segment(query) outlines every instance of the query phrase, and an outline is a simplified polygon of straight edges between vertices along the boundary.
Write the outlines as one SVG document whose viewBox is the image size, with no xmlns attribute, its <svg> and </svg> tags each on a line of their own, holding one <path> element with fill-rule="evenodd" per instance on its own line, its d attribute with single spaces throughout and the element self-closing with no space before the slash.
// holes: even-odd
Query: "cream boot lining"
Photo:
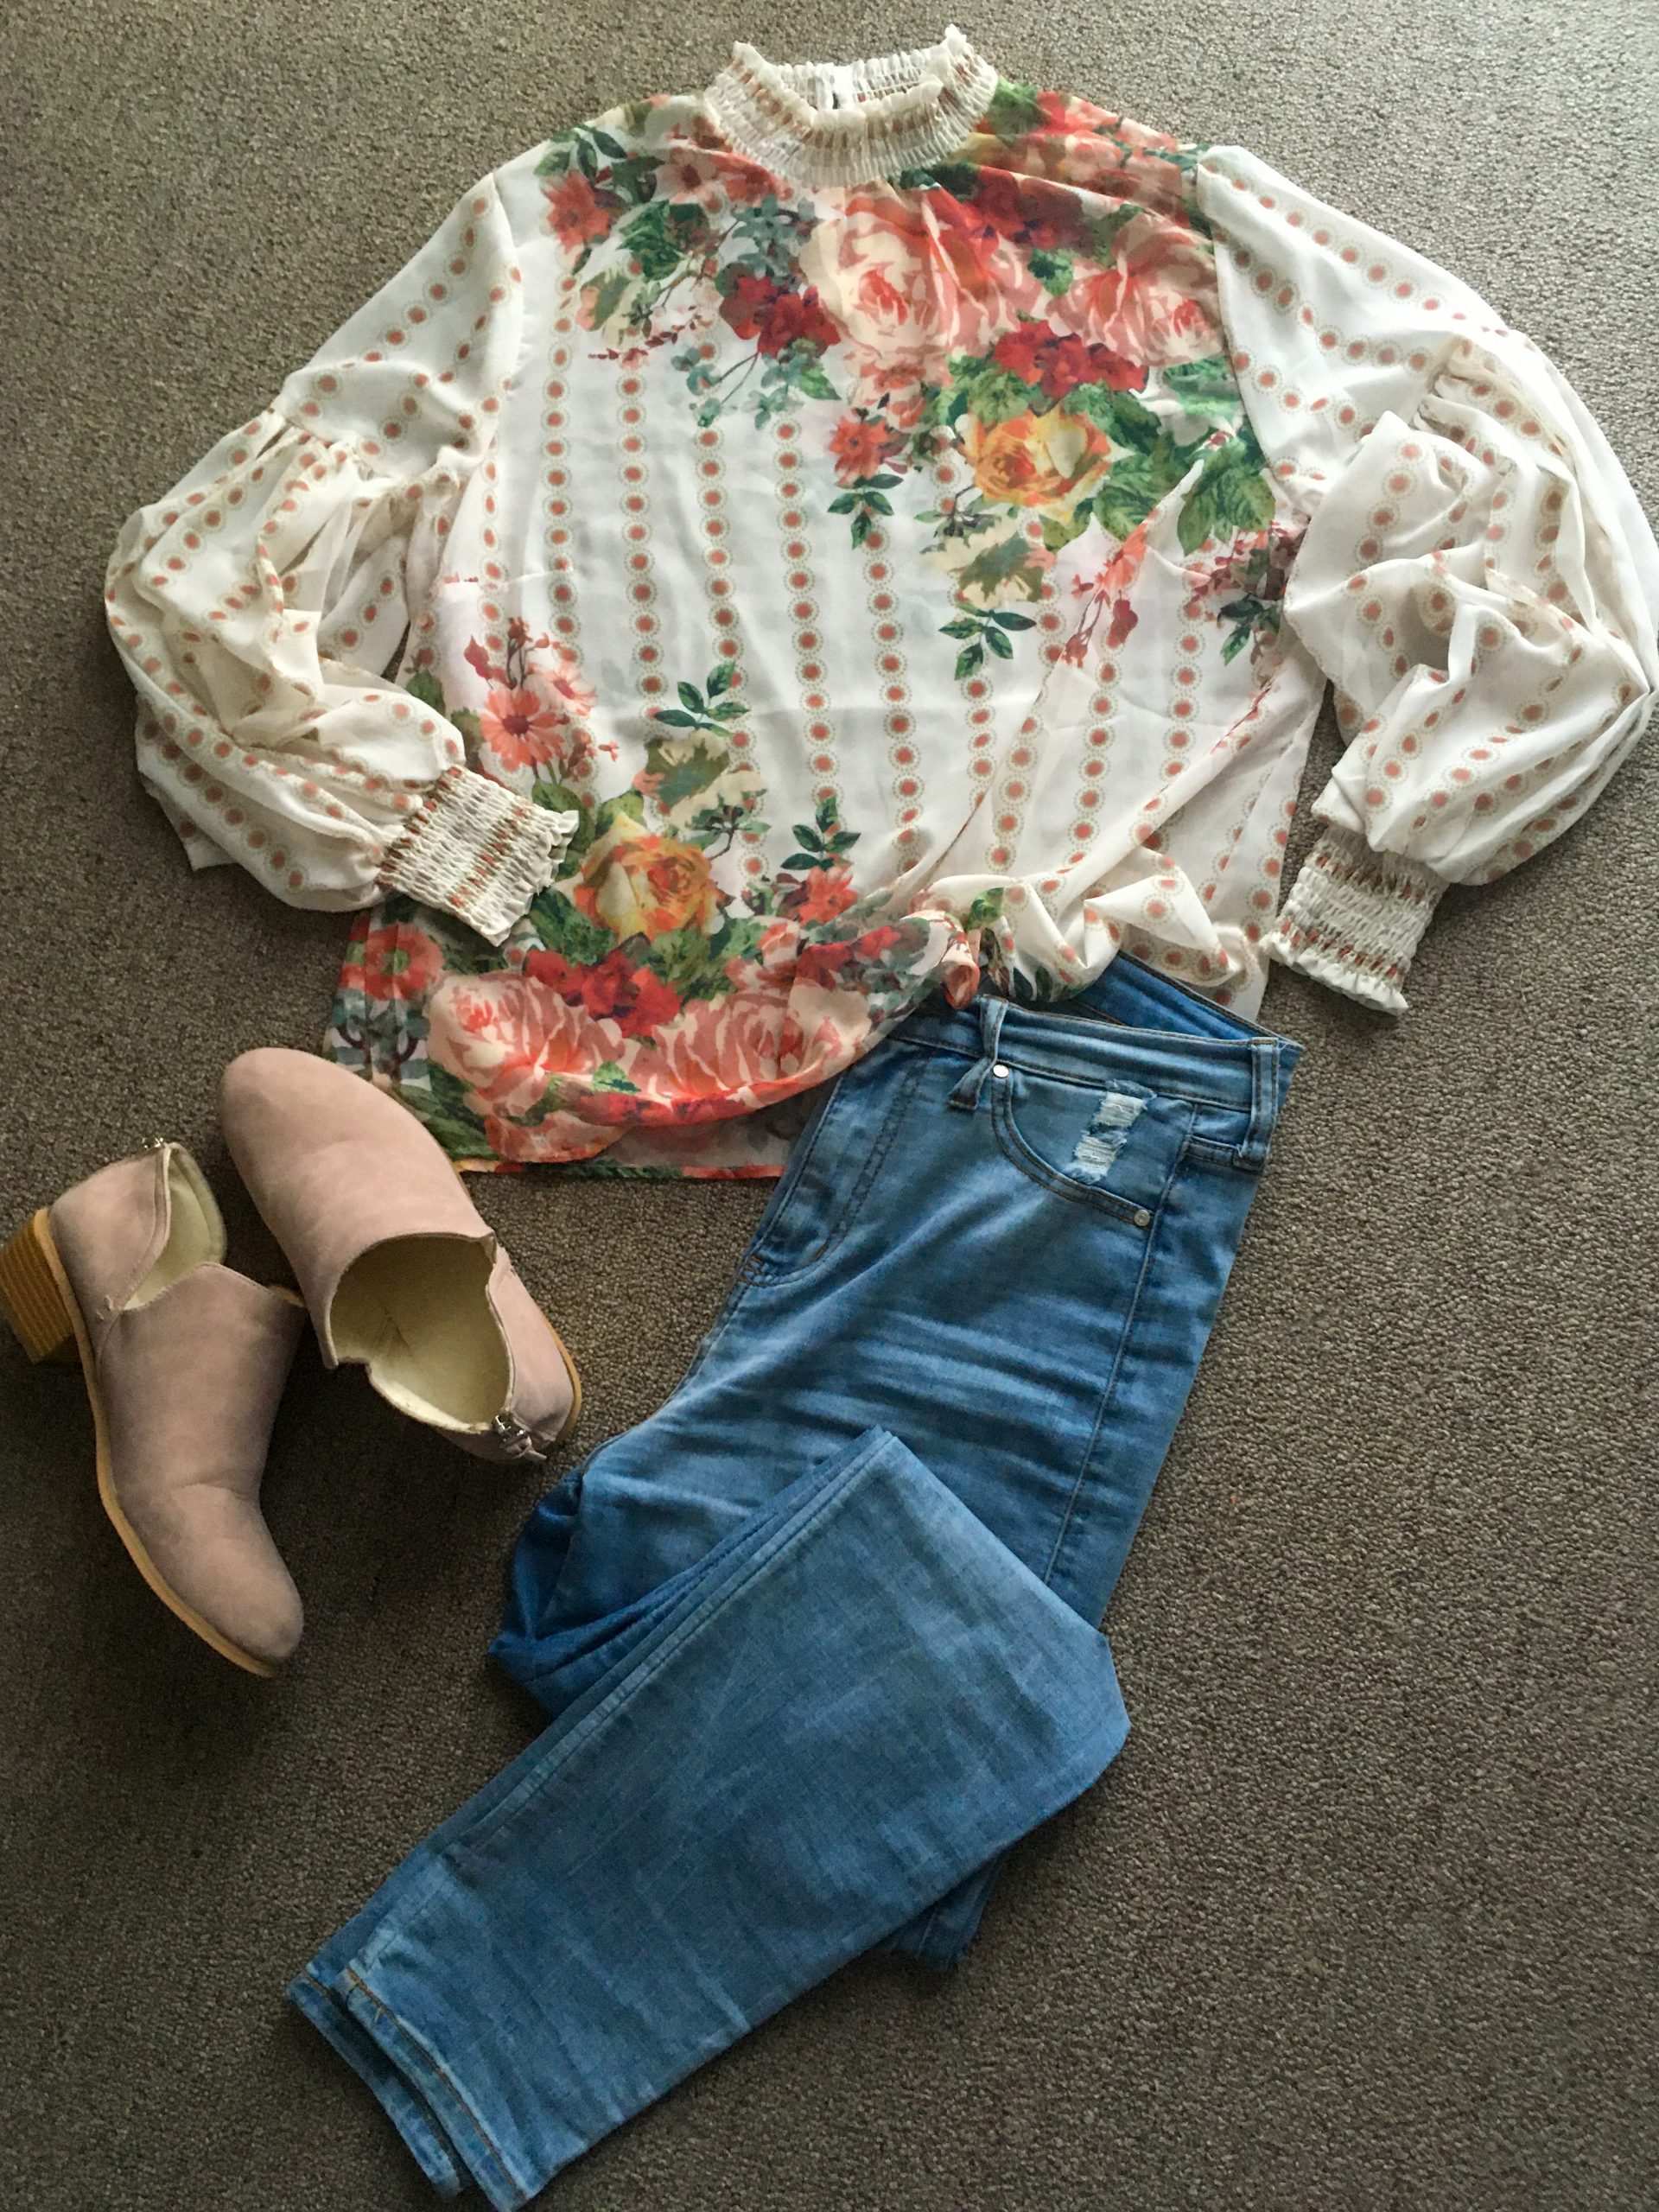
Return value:
<svg viewBox="0 0 1659 2212">
<path fill-rule="evenodd" d="M 511 1357 L 487 1293 L 493 1254 L 480 1240 L 440 1235 L 399 1237 L 371 1247 L 345 1272 L 333 1301 L 329 1324 L 336 1353 L 341 1360 L 366 1362 L 372 1384 L 397 1408 L 423 1421 L 471 1431 L 486 1430 L 508 1404 L 512 1382 Z"/>
<path fill-rule="evenodd" d="M 168 1233 L 163 1248 L 128 1301 L 128 1310 L 148 1304 L 197 1266 L 221 1262 L 226 1249 L 226 1234 L 219 1209 L 192 1156 L 181 1146 L 170 1147 L 167 1166 Z"/>
</svg>

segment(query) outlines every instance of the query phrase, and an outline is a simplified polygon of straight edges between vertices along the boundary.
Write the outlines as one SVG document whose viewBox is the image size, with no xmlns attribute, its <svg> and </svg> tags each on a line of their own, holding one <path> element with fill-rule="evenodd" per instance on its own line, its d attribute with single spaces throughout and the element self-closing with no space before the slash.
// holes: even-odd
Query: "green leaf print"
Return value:
<svg viewBox="0 0 1659 2212">
<path fill-rule="evenodd" d="M 1066 412 L 1089 418 L 1107 432 L 1115 443 L 1135 452 L 1150 452 L 1166 433 L 1162 419 L 1132 391 L 1114 390 L 1104 385 L 1080 385 L 1066 397 Z"/>
<path fill-rule="evenodd" d="M 1226 355 L 1218 354 L 1188 362 L 1171 365 L 1164 372 L 1164 383 L 1187 414 L 1205 418 L 1224 417 L 1230 423 L 1241 419 L 1243 408 L 1236 384 Z"/>
<path fill-rule="evenodd" d="M 1162 432 L 1152 447 L 1115 463 L 1109 479 L 1094 495 L 1094 511 L 1103 527 L 1116 538 L 1125 539 L 1180 480 L 1192 463 L 1192 448 L 1179 446 Z"/>
<path fill-rule="evenodd" d="M 702 209 L 694 204 L 652 201 L 627 221 L 621 235 L 628 252 L 639 262 L 640 274 L 650 282 L 670 276 L 693 249 L 705 241 L 709 231 L 709 218 Z"/>
<path fill-rule="evenodd" d="M 1177 531 L 1183 551 L 1193 552 L 1209 538 L 1223 540 L 1242 531 L 1264 529 L 1271 522 L 1274 510 L 1273 492 L 1263 473 L 1263 458 L 1254 435 L 1248 428 L 1211 452 L 1182 509 Z"/>
<path fill-rule="evenodd" d="M 992 925 L 1001 918 L 1006 893 L 1002 888 L 999 887 L 982 893 L 976 897 L 962 918 L 963 928 L 969 931 Z"/>
<path fill-rule="evenodd" d="M 935 164 L 931 173 L 934 186 L 958 200 L 970 202 L 977 188 L 981 171 L 976 167 L 963 163 Z"/>
<path fill-rule="evenodd" d="M 653 783 L 653 797 L 665 813 L 712 785 L 731 766 L 731 755 L 723 747 L 703 741 L 684 752 L 685 741 L 655 739 L 647 744 L 645 772 Z"/>
<path fill-rule="evenodd" d="M 653 721 L 673 728 L 709 731 L 724 741 L 727 726 L 747 713 L 747 702 L 741 698 L 721 696 L 731 692 L 738 681 L 737 667 L 734 662 L 721 662 L 711 670 L 706 680 L 706 691 L 683 680 L 677 683 L 677 693 L 682 703 L 679 709 L 652 708 L 650 711 Z"/>
<path fill-rule="evenodd" d="M 988 601 L 1015 590 L 1030 601 L 1041 596 L 1044 572 L 1032 560 L 1030 549 L 1021 532 L 1015 533 L 982 548 L 958 574 L 958 592 L 972 590 Z"/>
<path fill-rule="evenodd" d="M 633 278 L 626 266 L 612 266 L 585 288 L 588 311 L 592 328 L 600 331 L 609 322 L 629 290 Z"/>
<path fill-rule="evenodd" d="M 1087 219 L 1083 226 L 1084 245 L 1089 257 L 1098 264 L 1109 266 L 1114 258 L 1114 244 L 1119 232 L 1144 211 L 1137 202 L 1130 200 L 1116 208 L 1109 214 Z"/>
<path fill-rule="evenodd" d="M 1093 511 L 1091 503 L 1086 499 L 1079 502 L 1070 512 L 1058 516 L 1045 515 L 1041 524 L 1042 540 L 1046 550 L 1057 553 L 1083 532 L 1090 522 Z"/>
<path fill-rule="evenodd" d="M 620 817 L 627 817 L 636 823 L 643 823 L 645 813 L 644 796 L 638 791 L 631 788 L 603 802 L 595 811 L 594 835 L 595 842 L 606 835 Z"/>
<path fill-rule="evenodd" d="M 590 804 L 568 786 L 553 781 L 539 780 L 532 787 L 531 796 L 534 803 L 555 811 L 575 811 L 578 822 L 558 860 L 556 873 L 561 879 L 575 874 L 594 836 L 593 810 Z"/>
<path fill-rule="evenodd" d="M 403 680 L 402 688 L 412 696 L 441 715 L 446 714 L 444 694 L 430 670 L 421 668 L 411 671 Z"/>
<path fill-rule="evenodd" d="M 668 932 L 653 939 L 644 953 L 644 963 L 683 1000 L 721 996 L 733 987 L 725 969 L 728 960 L 746 954 L 760 938 L 760 925 L 727 922 L 712 938 L 692 927 Z"/>
<path fill-rule="evenodd" d="M 1035 88 L 1027 81 L 1000 79 L 987 108 L 987 119 L 998 139 L 1016 139 L 1039 129 L 1043 118 Z"/>
<path fill-rule="evenodd" d="M 1071 254 L 1062 251 L 1036 250 L 1030 254 L 1027 264 L 1033 273 L 1052 296 L 1059 297 L 1069 290 L 1073 281 L 1075 264 Z"/>
<path fill-rule="evenodd" d="M 953 381 L 943 401 L 943 422 L 952 425 L 964 415 L 972 415 L 984 427 L 991 427 L 1029 411 L 1044 411 L 1050 404 L 1043 391 L 1009 370 L 971 356 L 957 356 L 951 362 Z"/>
<path fill-rule="evenodd" d="M 839 400 L 840 395 L 823 367 L 821 359 L 815 357 L 806 361 L 798 372 L 795 380 L 797 389 L 806 397 L 831 401 Z"/>
<path fill-rule="evenodd" d="M 583 803 L 580 797 L 568 786 L 556 781 L 544 779 L 535 782 L 530 794 L 534 804 L 553 811 L 582 810 Z"/>
<path fill-rule="evenodd" d="M 637 1093 L 639 1087 L 628 1079 L 619 1062 L 607 1061 L 594 1067 L 589 1078 L 590 1085 L 595 1091 L 610 1092 Z"/>
<path fill-rule="evenodd" d="M 400 1086 L 398 1095 L 453 1159 L 489 1158 L 493 1150 L 485 1135 L 482 1121 L 468 1103 L 466 1085 L 435 1063 L 427 1062 L 422 1083 Z"/>
<path fill-rule="evenodd" d="M 554 889 L 537 895 L 528 913 L 545 949 L 558 954 L 575 968 L 596 965 L 616 948 L 615 932 L 582 914 L 563 893 Z"/>
</svg>

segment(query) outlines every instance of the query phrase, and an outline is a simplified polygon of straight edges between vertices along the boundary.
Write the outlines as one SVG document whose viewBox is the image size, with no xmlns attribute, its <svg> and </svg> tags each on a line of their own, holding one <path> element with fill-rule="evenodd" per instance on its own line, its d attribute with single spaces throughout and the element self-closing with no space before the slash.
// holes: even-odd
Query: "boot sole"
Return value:
<svg viewBox="0 0 1659 2212">
<path fill-rule="evenodd" d="M 222 1657 L 257 1677 L 272 1679 L 279 1669 L 237 1647 L 168 1586 L 123 1512 L 114 1492 L 104 1411 L 95 1376 L 95 1364 L 88 1331 L 50 1231 L 47 1208 L 40 1209 L 0 1253 L 0 1309 L 31 1361 L 67 1362 L 78 1354 L 94 1425 L 98 1490 L 105 1512 L 150 1591 L 188 1628 Z"/>
</svg>

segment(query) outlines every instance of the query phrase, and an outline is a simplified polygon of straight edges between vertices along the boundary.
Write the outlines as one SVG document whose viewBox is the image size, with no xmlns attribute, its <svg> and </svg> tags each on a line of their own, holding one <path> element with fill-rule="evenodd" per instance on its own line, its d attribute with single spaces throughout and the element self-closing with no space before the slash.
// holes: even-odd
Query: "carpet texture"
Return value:
<svg viewBox="0 0 1659 2212">
<path fill-rule="evenodd" d="M 995 2209 L 1620 2212 L 1658 2203 L 1654 1255 L 1659 755 L 1649 741 L 1580 829 L 1497 887 L 1447 899 L 1395 1026 L 1280 973 L 1265 1013 L 1309 1051 L 1209 1358 L 1109 1623 L 1136 1732 L 1103 1785 L 1020 1851 L 968 1965 L 940 1984 L 887 1962 L 855 1964 L 607 2142 L 547 2193 L 563 2212 L 992 2212 Z M 639 6 L 582 22 L 519 0 L 293 0 L 279 10 L 197 0 L 16 0 L 0 35 L 8 127 L 0 715 L 7 1044 L 0 1066 L 3 1224 L 156 1131 L 185 1139 L 232 1198 L 212 1097 L 224 1061 L 254 1043 L 316 1043 L 344 923 L 286 910 L 232 870 L 194 880 L 131 771 L 129 690 L 100 621 L 101 570 L 124 514 L 162 490 L 405 258 L 472 179 L 558 125 L 645 89 L 703 83 L 741 35 L 784 58 L 867 54 L 938 35 L 918 5 Z M 433 2202 L 366 2093 L 280 1999 L 285 1977 L 419 1837 L 526 1740 L 527 1718 L 483 1665 L 510 1541 L 538 1484 L 468 1464 L 304 1354 L 275 1439 L 268 1510 L 309 1611 L 300 1663 L 275 1688 L 233 1673 L 153 1603 L 96 1506 L 85 1403 L 70 1374 L 32 1369 L 0 1351 L 4 1665 L 0 1671 L 0 2203 L 26 2212 L 387 2212 Z M 1008 73 L 1070 84 L 1148 122 L 1250 146 L 1317 191 L 1452 266 L 1557 358 L 1658 510 L 1654 362 L 1659 353 L 1659 62 L 1650 10 L 1613 1 L 1118 0 L 1109 9 L 987 0 L 963 26 Z M 528 1176 L 479 1192 L 585 1370 L 584 1445 L 638 1420 L 672 1389 L 761 1207 L 754 1190 L 599 1186 Z M 269 1261 L 240 1200 L 232 1257 Z"/>
</svg>

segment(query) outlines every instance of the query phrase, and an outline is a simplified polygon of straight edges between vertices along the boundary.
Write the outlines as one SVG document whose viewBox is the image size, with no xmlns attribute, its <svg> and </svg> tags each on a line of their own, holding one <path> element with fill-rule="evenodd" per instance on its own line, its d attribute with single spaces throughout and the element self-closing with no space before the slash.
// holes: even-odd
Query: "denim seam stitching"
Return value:
<svg viewBox="0 0 1659 2212">
<path fill-rule="evenodd" d="M 1022 1058 L 1018 1051 L 1003 1048 L 997 1056 L 1004 1063 L 1043 1079 L 1062 1083 L 1078 1088 L 1096 1090 L 1112 1081 L 1114 1071 L 1109 1068 L 1075 1075 L 1041 1062 Z M 1181 1098 L 1185 1103 L 1209 1107 L 1216 1110 L 1249 1115 L 1249 1105 L 1235 1098 L 1224 1098 L 1183 1088 L 1180 1084 L 1154 1080 L 1149 1086 L 1157 1096 Z M 1155 1077 L 1157 1070 L 1147 1071 Z"/>
<path fill-rule="evenodd" d="M 1018 1049 L 1007 1046 L 1005 1032 L 996 1056 L 1000 1060 L 1043 1079 L 1071 1084 L 1084 1088 L 1096 1088 L 1111 1078 L 1111 1070 L 1103 1070 L 1076 1074 L 1063 1071 L 1042 1062 L 1022 1057 Z M 1156 1082 L 1151 1086 L 1159 1096 L 1182 1098 L 1185 1103 L 1249 1116 L 1249 1102 L 1183 1089 L 1173 1083 Z M 896 1034 L 887 1042 L 919 1054 L 940 1054 L 972 1063 L 982 1057 L 982 1052 L 938 1040 L 921 1039 Z M 1166 1038 L 1180 1033 L 1143 1032 L 1132 1033 L 1151 1038 Z"/>
<path fill-rule="evenodd" d="M 871 1188 L 895 1141 L 899 1126 L 911 1106 L 925 1070 L 926 1061 L 920 1058 L 888 1109 L 881 1129 L 866 1157 L 860 1178 L 829 1234 L 817 1249 L 791 1265 L 747 1255 L 742 1265 L 745 1281 L 763 1288 L 774 1284 L 794 1285 L 821 1266 L 838 1249 L 859 1218 Z"/>
<path fill-rule="evenodd" d="M 308 1964 L 293 1978 L 296 1984 L 302 1983 L 316 1993 L 331 2020 L 346 2022 L 355 2032 L 362 2034 L 392 2073 L 391 2083 L 368 2084 L 403 2134 L 404 2129 L 385 2099 L 385 2091 L 394 2091 L 410 2108 L 416 2121 L 436 2140 L 436 2151 L 455 2178 L 464 2185 L 468 2177 L 462 2159 L 442 2119 L 423 2089 L 412 2082 L 397 2063 L 365 2029 L 338 1992 L 321 1980 Z M 393 2018 L 397 2017 L 353 1974 L 352 1977 L 378 2010 Z M 306 2016 L 323 2033 L 320 2022 L 308 2012 Z M 425 2164 L 410 2145 L 411 2153 L 426 2171 Z M 347 2055 L 346 2061 L 358 2071 L 354 2061 Z"/>
<path fill-rule="evenodd" d="M 775 1196 L 779 1220 L 819 1147 L 824 1129 L 835 1116 L 845 1092 L 843 1082 L 837 1077 L 819 1110 L 812 1117 L 810 1129 L 804 1130 L 786 1162 Z M 762 1232 L 758 1229 L 750 1249 L 760 1244 Z"/>
<path fill-rule="evenodd" d="M 1240 1158 L 1238 1146 L 1194 1134 L 1189 1138 L 1187 1147 L 1190 1156 L 1196 1161 L 1233 1170 L 1244 1174 L 1259 1176 L 1263 1164 L 1252 1160 Z"/>
<path fill-rule="evenodd" d="M 1110 1371 L 1098 1403 L 1095 1421 L 1042 1578 L 1046 1586 L 1051 1586 L 1077 1517 L 1078 1503 L 1086 1485 L 1108 1412 L 1114 1402 L 1125 1359 L 1144 1303 L 1146 1287 L 1169 1195 L 1185 1161 L 1185 1147 L 1184 1143 L 1145 1240 L 1142 1261 Z"/>
<path fill-rule="evenodd" d="M 474 2108 L 473 2103 L 436 2055 L 391 2005 L 382 1999 L 349 1963 L 340 1970 L 378 2014 L 390 2020 L 399 2035 L 406 2038 L 453 2095 L 490 2156 L 511 2186 L 527 2200 L 537 2193 L 535 2186 L 525 2182 L 512 2168 Z M 397 2060 L 391 2059 L 402 2073 L 404 2067 Z"/>
</svg>

